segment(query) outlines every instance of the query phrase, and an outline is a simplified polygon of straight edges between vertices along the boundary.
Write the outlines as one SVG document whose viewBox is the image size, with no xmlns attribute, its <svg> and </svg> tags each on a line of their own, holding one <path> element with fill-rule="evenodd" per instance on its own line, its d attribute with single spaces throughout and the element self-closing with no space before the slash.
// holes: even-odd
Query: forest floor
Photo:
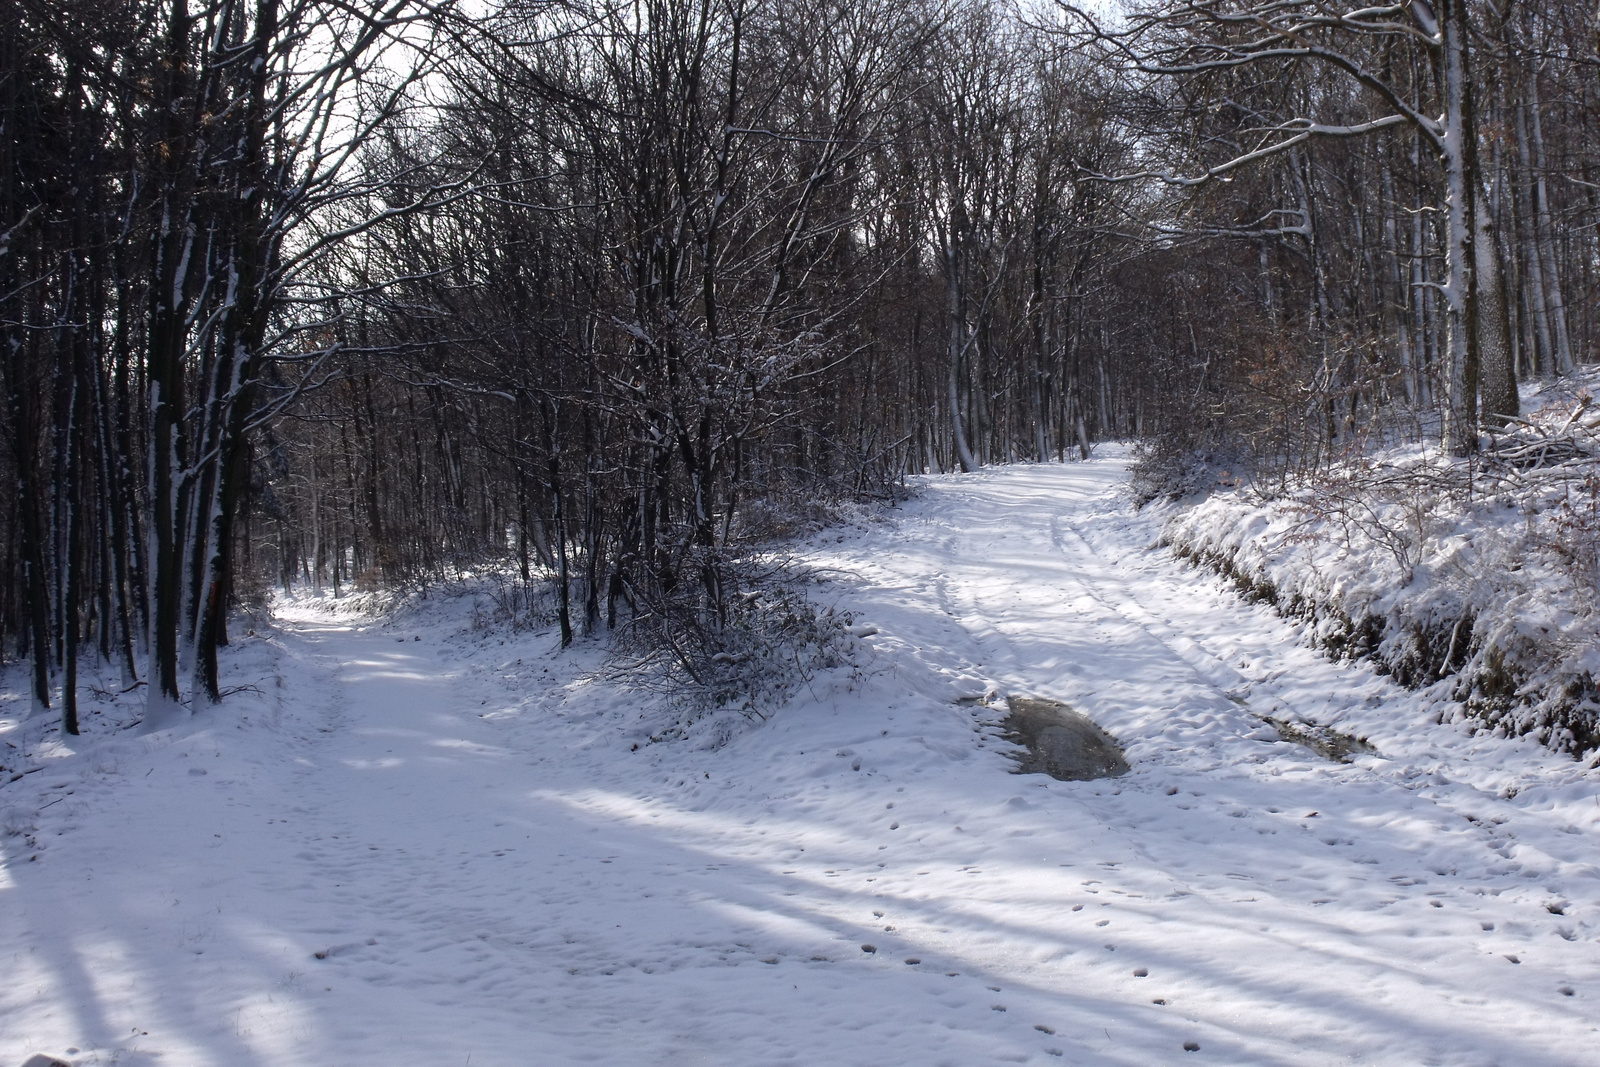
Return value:
<svg viewBox="0 0 1600 1067">
<path fill-rule="evenodd" d="M 38 717 L 22 719 L 17 674 L 0 703 L 0 958 L 0 1067 L 43 1051 L 76 1065 L 977 1064 L 1600 1064 L 1600 774 L 1524 741 L 1489 738 L 1435 722 L 1439 709 L 1360 666 L 1330 662 L 1304 646 L 1295 627 L 1156 547 L 1157 523 L 1125 503 L 1126 454 L 1109 448 L 1086 464 L 1011 467 L 921 481 L 916 497 L 884 517 L 826 531 L 796 549 L 826 579 L 812 594 L 857 616 L 856 667 L 817 675 L 765 723 L 704 719 L 679 740 L 654 742 L 673 705 L 607 680 L 597 647 L 558 652 L 552 635 L 485 626 L 470 597 L 442 598 L 379 621 L 298 599 L 229 651 L 230 684 L 253 686 L 175 731 L 112 730 L 130 705 L 101 700 L 84 738 L 65 743 Z M 1123 778 L 1077 783 L 1017 774 L 998 727 L 1007 693 L 1066 700 L 1122 742 L 1133 769 Z M 1338 764 L 1285 740 L 1266 719 L 1364 737 L 1375 750 Z"/>
</svg>

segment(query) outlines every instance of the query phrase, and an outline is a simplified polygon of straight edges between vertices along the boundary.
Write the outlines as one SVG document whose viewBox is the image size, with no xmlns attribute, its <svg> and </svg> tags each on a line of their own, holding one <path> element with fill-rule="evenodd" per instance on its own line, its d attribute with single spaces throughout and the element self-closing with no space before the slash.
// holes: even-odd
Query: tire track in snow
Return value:
<svg viewBox="0 0 1600 1067">
<path fill-rule="evenodd" d="M 1146 608 L 1128 584 L 1102 563 L 1098 552 L 1071 521 L 1060 515 L 1051 517 L 1052 541 L 1060 552 L 1071 557 L 1086 586 L 1097 601 L 1133 622 L 1170 650 L 1174 656 L 1188 664 L 1200 679 L 1213 688 L 1222 696 L 1229 699 L 1246 680 L 1232 666 L 1191 637 L 1175 630 Z M 1069 550 L 1069 542 L 1079 549 L 1076 553 Z"/>
</svg>

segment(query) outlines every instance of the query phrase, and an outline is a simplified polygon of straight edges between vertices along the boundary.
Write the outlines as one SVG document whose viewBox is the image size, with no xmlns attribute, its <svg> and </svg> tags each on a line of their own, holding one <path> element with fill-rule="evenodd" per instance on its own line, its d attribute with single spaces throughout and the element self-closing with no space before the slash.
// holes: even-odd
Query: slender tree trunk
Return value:
<svg viewBox="0 0 1600 1067">
<path fill-rule="evenodd" d="M 150 616 L 147 724 L 159 727 L 177 713 L 180 698 L 178 648 L 183 590 L 180 536 L 186 525 L 182 506 L 180 421 L 184 412 L 182 357 L 186 346 L 186 315 L 194 257 L 198 255 L 190 198 L 192 181 L 189 126 L 191 53 L 189 40 L 193 22 L 184 0 L 173 0 L 167 28 L 159 103 L 164 125 L 156 179 L 158 201 L 145 380 L 149 396 L 148 465 Z"/>
<path fill-rule="evenodd" d="M 1481 193 L 1475 199 L 1476 232 L 1473 243 L 1475 262 L 1474 278 L 1477 291 L 1476 315 L 1482 375 L 1483 418 L 1495 428 L 1502 426 L 1506 417 L 1519 415 L 1519 401 L 1511 340 L 1510 320 L 1501 257 L 1496 238 L 1489 198 Z"/>
<path fill-rule="evenodd" d="M 31 658 L 32 695 L 37 708 L 49 708 L 51 704 L 49 594 L 41 521 L 35 440 L 38 431 L 34 401 L 36 385 L 25 380 L 25 367 L 36 362 L 26 357 L 21 340 L 14 336 L 6 339 L 10 364 L 7 379 L 13 435 L 13 451 L 17 481 L 16 503 L 22 570 L 28 651 Z"/>
<path fill-rule="evenodd" d="M 1515 126 L 1519 164 L 1526 186 L 1519 191 L 1518 230 L 1522 245 L 1526 284 L 1522 288 L 1535 346 L 1534 359 L 1529 361 L 1537 374 L 1548 375 L 1555 371 L 1555 353 L 1548 306 L 1548 292 L 1544 276 L 1543 252 L 1538 222 L 1538 193 L 1528 135 L 1527 106 L 1525 101 L 1519 101 L 1515 111 Z"/>
<path fill-rule="evenodd" d="M 63 733 L 76 736 L 79 732 L 77 695 L 78 655 L 81 642 L 80 603 L 82 596 L 82 573 L 81 551 L 82 529 L 81 442 L 82 394 L 78 354 L 79 342 L 75 338 L 71 345 L 74 354 L 66 417 L 64 480 L 61 486 L 64 506 L 65 528 L 61 566 L 64 595 L 61 613 L 63 663 L 61 721 Z"/>
<path fill-rule="evenodd" d="M 969 445 L 963 413 L 961 374 L 967 343 L 967 328 L 960 272 L 959 236 L 952 232 L 947 235 L 943 257 L 945 266 L 948 327 L 948 354 L 949 358 L 948 403 L 957 462 L 963 472 L 973 472 L 980 466 Z"/>
<path fill-rule="evenodd" d="M 1474 129 L 1469 62 L 1469 30 L 1466 0 L 1442 0 L 1437 9 L 1442 37 L 1441 63 L 1445 110 L 1443 137 L 1446 190 L 1446 283 L 1442 286 L 1446 317 L 1447 381 L 1444 444 L 1451 456 L 1467 456 L 1478 448 L 1479 343 L 1476 325 L 1477 284 L 1474 277 L 1475 185 L 1476 134 Z"/>
<path fill-rule="evenodd" d="M 1570 337 L 1565 303 L 1555 251 L 1554 230 L 1550 215 L 1544 140 L 1537 70 L 1529 74 L 1529 115 L 1533 151 L 1532 170 L 1535 199 L 1534 222 L 1535 243 L 1544 281 L 1543 296 L 1552 327 L 1553 361 L 1555 372 L 1565 374 L 1574 370 L 1573 346 Z"/>
</svg>

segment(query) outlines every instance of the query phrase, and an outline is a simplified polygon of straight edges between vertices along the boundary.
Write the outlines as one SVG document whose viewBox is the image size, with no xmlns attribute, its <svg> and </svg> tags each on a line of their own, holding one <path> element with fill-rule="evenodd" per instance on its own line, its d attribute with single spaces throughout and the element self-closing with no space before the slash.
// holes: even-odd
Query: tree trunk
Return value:
<svg viewBox="0 0 1600 1067">
<path fill-rule="evenodd" d="M 961 390 L 961 371 L 967 344 L 963 294 L 960 276 L 961 265 L 958 247 L 959 237 L 951 232 L 947 237 L 943 258 L 945 263 L 948 329 L 948 354 L 949 358 L 948 403 L 957 462 L 963 472 L 973 472 L 980 466 L 969 446 L 963 414 Z"/>
<path fill-rule="evenodd" d="M 1504 280 L 1502 259 L 1496 238 L 1489 198 L 1480 192 L 1475 199 L 1476 232 L 1473 243 L 1475 260 L 1474 279 L 1477 291 L 1476 318 L 1482 377 L 1482 408 L 1484 421 L 1496 429 L 1504 425 L 1505 417 L 1519 415 L 1519 401 L 1511 340 L 1511 327 Z"/>
<path fill-rule="evenodd" d="M 1437 8 L 1442 38 L 1441 66 L 1445 108 L 1443 161 L 1446 181 L 1446 283 L 1442 286 L 1446 316 L 1446 402 L 1444 444 L 1451 456 L 1472 455 L 1478 448 L 1477 406 L 1479 343 L 1477 332 L 1474 236 L 1476 232 L 1474 209 L 1476 145 L 1470 84 L 1468 11 L 1465 0 L 1442 0 Z"/>
</svg>

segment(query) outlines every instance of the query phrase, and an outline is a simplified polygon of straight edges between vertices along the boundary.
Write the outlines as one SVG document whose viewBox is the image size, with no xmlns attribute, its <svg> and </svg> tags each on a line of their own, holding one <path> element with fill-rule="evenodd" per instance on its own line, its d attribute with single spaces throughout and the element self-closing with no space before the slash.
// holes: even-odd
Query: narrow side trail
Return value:
<svg viewBox="0 0 1600 1067">
<path fill-rule="evenodd" d="M 1009 468 L 925 481 L 918 497 L 883 521 L 826 532 L 801 550 L 825 580 L 815 594 L 877 629 L 858 648 L 858 669 L 819 677 L 767 722 L 655 744 L 663 707 L 602 680 L 593 648 L 556 653 L 551 636 L 485 631 L 451 603 L 384 625 L 339 617 L 309 601 L 284 606 L 275 636 L 241 644 L 232 670 L 261 689 L 196 718 L 187 731 L 44 749 L 43 770 L 0 788 L 0 1066 L 42 1050 L 80 1064 L 1261 1064 L 1600 1064 L 1600 805 L 1594 773 L 1532 747 L 1433 725 L 1433 708 L 1360 667 L 1330 663 L 1297 643 L 1294 628 L 1153 547 L 1157 526 L 1121 503 L 1122 463 L 1116 453 L 1087 464 Z M 1076 783 L 1013 774 L 991 693 L 1065 699 L 1119 737 L 1134 768 L 1121 779 Z M 1316 722 L 1368 737 L 1377 750 L 1341 766 L 1279 739 L 1267 718 Z"/>
</svg>

